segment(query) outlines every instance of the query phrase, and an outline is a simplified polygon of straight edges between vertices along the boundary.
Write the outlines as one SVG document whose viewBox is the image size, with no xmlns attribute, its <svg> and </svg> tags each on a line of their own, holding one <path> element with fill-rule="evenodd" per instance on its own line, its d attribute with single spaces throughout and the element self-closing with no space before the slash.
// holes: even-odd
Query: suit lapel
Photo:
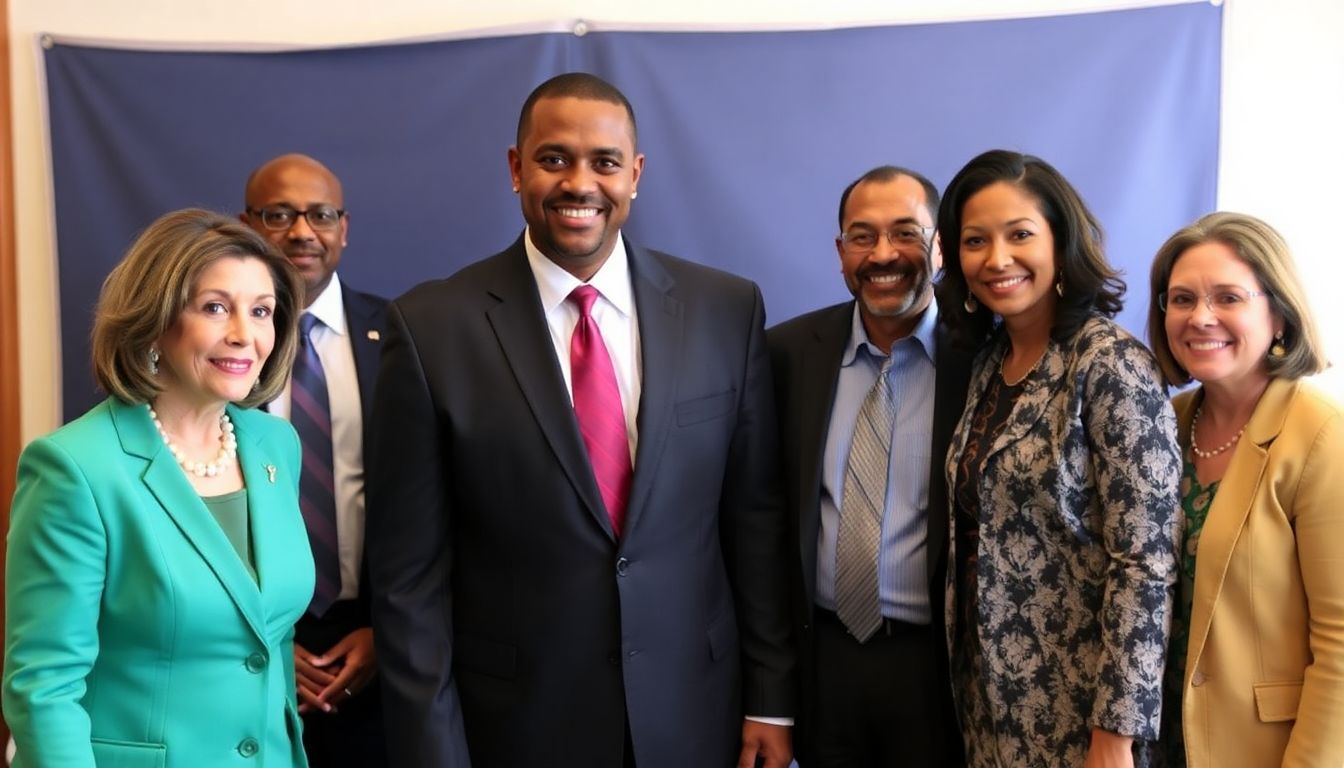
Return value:
<svg viewBox="0 0 1344 768">
<path fill-rule="evenodd" d="M 275 605 L 275 592 L 274 575 L 293 567 L 293 548 L 298 540 L 296 523 L 302 519 L 299 515 L 266 515 L 271 510 L 293 509 L 297 501 L 294 485 L 284 486 L 274 473 L 284 457 L 269 451 L 254 430 L 250 433 L 245 430 L 239 433 L 238 462 L 243 474 L 247 493 L 249 513 L 249 528 L 258 587 L 265 607 Z"/>
<path fill-rule="evenodd" d="M 637 419 L 639 437 L 631 492 L 625 523 L 626 532 L 634 531 L 651 491 L 672 419 L 672 412 L 683 363 L 683 304 L 673 293 L 675 282 L 650 253 L 633 245 L 627 239 L 626 246 L 640 334 L 641 393 Z"/>
<path fill-rule="evenodd" d="M 820 524 L 820 494 L 827 435 L 842 360 L 852 326 L 854 303 L 848 302 L 818 318 L 812 329 L 812 343 L 802 350 L 798 369 L 793 372 L 798 378 L 798 389 L 794 405 L 799 408 L 798 477 L 794 479 L 798 486 L 795 493 L 802 502 L 799 508 L 800 552 L 803 564 L 803 573 L 810 604 L 816 593 L 817 538 Z"/>
<path fill-rule="evenodd" d="M 969 359 L 953 349 L 941 321 L 934 333 L 935 387 L 934 408 L 932 425 L 927 525 L 927 559 L 930 590 L 941 592 L 942 585 L 939 578 L 941 558 L 946 554 L 949 525 L 948 504 L 948 484 L 945 478 L 944 460 L 956 426 L 965 406 Z M 933 610 L 939 610 L 940 606 L 934 605 Z"/>
<path fill-rule="evenodd" d="M 533 276 L 521 238 L 495 262 L 499 268 L 490 280 L 488 292 L 499 302 L 485 312 L 508 364 L 532 414 L 574 489 L 597 523 L 615 539 L 592 472 L 558 362 Z"/>
<path fill-rule="evenodd" d="M 382 323 L 377 322 L 378 309 L 360 294 L 342 285 L 345 313 L 361 399 L 365 425 L 370 421 L 374 386 L 380 365 Z"/>
<path fill-rule="evenodd" d="M 112 415 L 125 452 L 149 460 L 141 479 L 191 545 L 209 567 L 259 639 L 265 640 L 261 595 L 235 550 L 164 444 L 144 406 L 113 402 Z"/>
<path fill-rule="evenodd" d="M 985 465 L 995 455 L 1024 438 L 1047 411 L 1047 407 L 1059 386 L 1067 381 L 1066 371 L 1071 363 L 1066 350 L 1051 338 L 1041 362 L 1030 372 L 1022 383 L 1023 388 L 1012 408 L 1004 426 L 984 458 Z M 976 391 L 982 393 L 991 376 L 996 376 L 1008 348 L 1005 336 L 1003 341 L 989 358 L 977 380 L 979 387 Z"/>
<path fill-rule="evenodd" d="M 1297 382 L 1273 379 L 1262 395 L 1218 487 L 1200 534 L 1195 581 L 1198 586 L 1193 597 L 1189 641 L 1189 649 L 1202 651 L 1211 622 L 1213 608 L 1219 597 L 1234 550 L 1257 498 L 1257 491 L 1268 464 L 1268 448 L 1281 431 L 1289 405 L 1298 388 Z M 1201 391 L 1187 396 L 1179 417 L 1178 429 L 1188 446 L 1190 428 L 1195 409 L 1202 398 Z M 1195 662 L 1187 665 L 1187 676 L 1196 668 Z"/>
</svg>

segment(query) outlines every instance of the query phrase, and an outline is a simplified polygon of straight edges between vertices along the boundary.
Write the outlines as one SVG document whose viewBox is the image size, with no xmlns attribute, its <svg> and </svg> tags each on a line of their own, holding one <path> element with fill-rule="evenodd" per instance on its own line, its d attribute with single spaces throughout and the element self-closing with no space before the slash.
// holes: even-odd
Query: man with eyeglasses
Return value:
<svg viewBox="0 0 1344 768">
<path fill-rule="evenodd" d="M 943 599 L 946 568 L 948 500 L 942 460 L 965 399 L 969 363 L 942 341 L 931 282 L 942 261 L 934 232 L 939 193 L 924 176 L 904 168 L 881 165 L 849 185 L 841 195 L 836 248 L 844 281 L 855 299 L 809 313 L 772 328 L 768 334 L 774 368 L 786 493 L 794 534 L 795 618 L 798 626 L 801 692 L 794 751 L 802 768 L 881 765 L 940 768 L 962 764 L 960 737 L 952 708 L 943 627 Z"/>
<path fill-rule="evenodd" d="M 302 343 L 289 386 L 266 410 L 292 419 L 305 453 L 299 496 L 318 572 L 315 598 L 295 628 L 295 667 L 300 709 L 305 722 L 304 743 L 311 768 L 376 768 L 387 765 L 370 609 L 368 578 L 364 560 L 366 438 L 385 325 L 386 300 L 344 286 L 336 272 L 347 240 L 349 217 L 343 207 L 343 188 L 335 175 L 316 159 L 300 154 L 286 154 L 265 163 L 248 178 L 241 220 L 275 244 L 302 274 L 305 287 Z"/>
</svg>

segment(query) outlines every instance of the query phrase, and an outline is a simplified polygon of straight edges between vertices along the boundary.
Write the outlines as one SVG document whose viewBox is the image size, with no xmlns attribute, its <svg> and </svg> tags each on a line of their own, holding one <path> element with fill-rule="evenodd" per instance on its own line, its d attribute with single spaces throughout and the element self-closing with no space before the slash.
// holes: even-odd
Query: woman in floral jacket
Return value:
<svg viewBox="0 0 1344 768">
<path fill-rule="evenodd" d="M 947 272 L 939 287 L 942 316 L 962 342 L 978 350 L 967 403 L 946 461 L 953 506 L 947 621 L 956 701 L 971 767 L 1146 766 L 1157 733 L 1180 527 L 1178 485 L 1181 469 L 1174 419 L 1153 354 L 1111 319 L 1120 308 L 1124 286 L 1103 257 L 1100 228 L 1075 190 L 1053 167 L 1033 156 L 993 150 L 973 159 L 951 182 L 940 208 L 938 226 Z"/>
</svg>

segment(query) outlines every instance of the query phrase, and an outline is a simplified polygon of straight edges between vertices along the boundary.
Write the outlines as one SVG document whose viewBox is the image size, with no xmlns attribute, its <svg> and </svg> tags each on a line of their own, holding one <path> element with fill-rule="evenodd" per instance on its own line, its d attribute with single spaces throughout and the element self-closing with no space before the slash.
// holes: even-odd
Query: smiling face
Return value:
<svg viewBox="0 0 1344 768">
<path fill-rule="evenodd" d="M 1002 317 L 1010 329 L 1029 329 L 1049 331 L 1054 321 L 1057 296 L 1054 288 L 1057 272 L 1053 233 L 1035 198 L 1009 182 L 994 182 L 968 198 L 963 208 L 960 242 L 960 263 L 969 290 L 982 305 Z"/>
<path fill-rule="evenodd" d="M 836 245 L 846 286 L 859 302 L 861 315 L 871 340 L 886 349 L 892 341 L 908 334 L 932 299 L 931 280 L 937 254 L 930 241 L 933 222 L 923 187 L 916 179 L 902 175 L 886 181 L 865 181 L 854 187 L 845 205 L 844 230 Z M 910 225 L 923 229 L 920 240 L 893 245 L 887 233 L 900 228 L 910 229 Z M 871 251 L 848 246 L 842 241 L 857 237 L 874 242 Z"/>
<path fill-rule="evenodd" d="M 226 257 L 217 259 L 203 270 L 184 309 L 156 344 L 161 354 L 159 379 L 165 388 L 160 397 L 177 400 L 187 407 L 206 408 L 242 400 L 249 394 L 275 344 L 274 312 L 276 301 L 273 278 L 265 263 L 255 257 Z"/>
<path fill-rule="evenodd" d="M 1248 296 L 1264 290 L 1251 268 L 1228 246 L 1220 242 L 1205 242 L 1187 249 L 1174 263 L 1166 289 L 1169 298 L 1164 323 L 1169 347 L 1174 358 L 1193 378 L 1206 385 L 1225 386 L 1244 392 L 1264 385 L 1269 377 L 1265 364 L 1266 356 L 1275 334 L 1283 330 L 1284 320 L 1275 313 L 1267 296 Z M 1214 310 L 1209 307 L 1204 296 L 1213 296 Z"/>
<path fill-rule="evenodd" d="M 539 99 L 533 106 L 522 145 L 510 149 L 508 155 L 513 183 L 519 192 L 522 209 L 534 245 L 549 259 L 585 282 L 600 268 L 612 251 L 620 229 L 629 214 L 630 203 L 642 170 L 644 156 L 635 152 L 630 122 L 623 105 L 598 100 L 561 97 Z"/>
<path fill-rule="evenodd" d="M 270 162 L 257 171 L 249 182 L 246 192 L 246 206 L 253 211 L 280 206 L 296 211 L 309 211 L 319 207 L 343 209 L 343 194 L 341 184 L 330 171 L 315 160 L 301 155 L 286 155 Z M 292 225 L 282 230 L 267 229 L 257 213 L 244 213 L 242 220 L 278 247 L 301 273 L 305 284 L 304 306 L 308 305 L 326 288 L 339 265 L 348 236 L 348 217 L 341 215 L 335 227 L 315 230 L 304 215 L 294 216 Z"/>
</svg>

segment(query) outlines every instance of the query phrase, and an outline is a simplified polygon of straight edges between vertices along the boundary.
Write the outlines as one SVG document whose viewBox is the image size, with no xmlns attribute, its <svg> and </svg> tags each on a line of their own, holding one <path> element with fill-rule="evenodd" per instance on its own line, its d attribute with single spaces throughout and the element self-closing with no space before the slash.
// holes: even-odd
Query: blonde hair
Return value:
<svg viewBox="0 0 1344 768">
<path fill-rule="evenodd" d="M 298 319 L 301 312 L 302 284 L 296 269 L 261 235 L 234 219 L 202 209 L 185 209 L 164 215 L 145 229 L 103 283 L 91 333 L 93 371 L 99 387 L 126 403 L 150 402 L 163 388 L 151 369 L 150 349 L 177 320 L 190 299 L 202 272 L 219 258 L 256 258 L 264 263 L 273 278 L 276 304 L 274 313 L 275 345 L 264 365 L 256 386 L 238 405 L 249 408 L 274 399 L 285 387 L 298 342 Z"/>
</svg>

